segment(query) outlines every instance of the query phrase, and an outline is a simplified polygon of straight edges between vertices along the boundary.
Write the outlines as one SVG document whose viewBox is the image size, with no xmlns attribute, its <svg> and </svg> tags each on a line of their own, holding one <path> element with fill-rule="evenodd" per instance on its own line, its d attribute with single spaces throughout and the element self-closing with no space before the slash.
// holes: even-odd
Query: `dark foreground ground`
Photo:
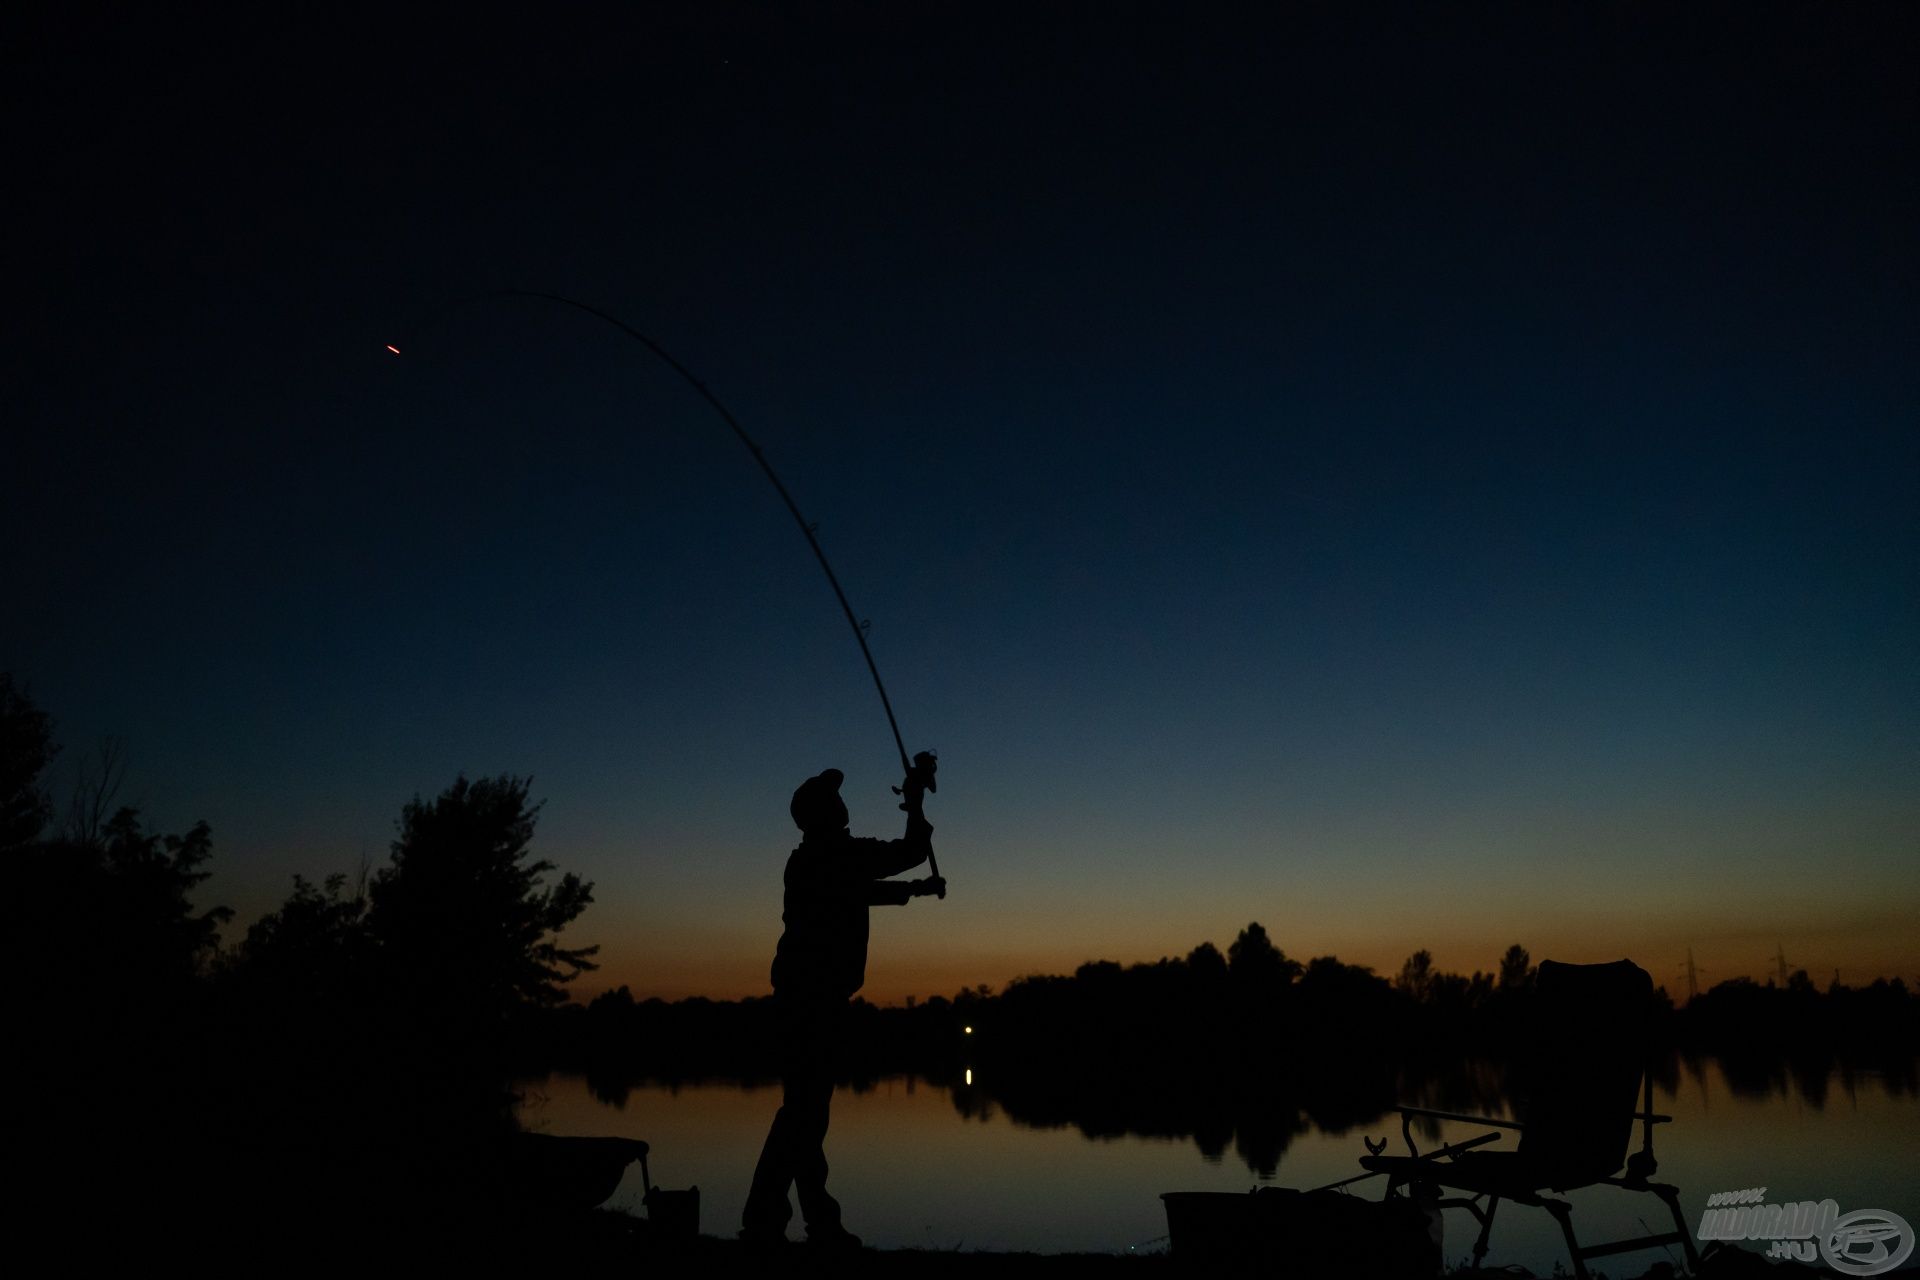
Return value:
<svg viewBox="0 0 1920 1280">
<path fill-rule="evenodd" d="M 768 1250 L 713 1234 L 669 1240 L 644 1218 L 612 1210 L 541 1212 L 490 1207 L 489 1212 L 425 1221 L 410 1214 L 403 1224 L 368 1213 L 368 1204 L 315 1218 L 308 1206 L 289 1200 L 283 1213 L 254 1218 L 249 1229 L 216 1233 L 94 1214 L 83 1230 L 49 1232 L 77 1274 L 150 1269 L 154 1256 L 191 1257 L 239 1274 L 359 1276 L 480 1274 L 508 1277 L 620 1275 L 678 1277 L 741 1275 L 849 1280 L 924 1277 L 988 1280 L 1028 1277 L 1067 1280 L 1090 1275 L 1105 1280 L 1168 1280 L 1173 1277 L 1258 1275 L 1278 1280 L 1390 1279 L 1373 1242 L 1360 1238 L 1342 1241 L 1337 1252 L 1281 1249 L 1260 1258 L 1199 1261 L 1170 1252 L 1119 1255 L 823 1248 L 796 1241 Z M 1754 1251 L 1716 1246 L 1703 1251 L 1703 1280 L 1807 1280 L 1839 1274 L 1830 1270 L 1770 1262 Z M 1595 1260 L 1594 1280 L 1660 1280 L 1680 1274 L 1658 1257 Z M 1456 1267 L 1443 1273 L 1448 1280 L 1525 1280 L 1536 1273 L 1495 1265 L 1482 1271 Z M 1920 1264 L 1883 1274 L 1916 1280 Z"/>
<path fill-rule="evenodd" d="M 575 1249 L 563 1250 L 575 1261 L 653 1265 L 663 1273 L 694 1275 L 702 1273 L 850 1277 L 1038 1277 L 1061 1280 L 1087 1275 L 1122 1280 L 1245 1272 L 1248 1268 L 1193 1264 L 1172 1253 L 1160 1252 L 1137 1255 L 999 1253 L 925 1250 L 823 1249 L 795 1241 L 775 1250 L 753 1249 L 734 1240 L 709 1235 L 670 1245 L 657 1240 L 644 1220 L 610 1210 L 592 1214 L 594 1239 L 575 1238 Z M 1720 1247 L 1705 1250 L 1699 1275 L 1709 1280 L 1745 1280 L 1750 1277 L 1798 1280 L 1839 1276 L 1833 1270 L 1770 1262 L 1753 1251 Z M 1369 1273 L 1365 1241 L 1355 1241 L 1351 1260 L 1332 1268 L 1319 1264 L 1290 1267 L 1282 1259 L 1269 1260 L 1251 1270 L 1281 1280 L 1292 1276 L 1346 1280 Z M 1678 1274 L 1664 1261 L 1631 1260 L 1614 1269 L 1597 1259 L 1593 1274 L 1616 1280 L 1658 1280 Z M 1535 1274 L 1517 1267 L 1489 1267 L 1482 1271 L 1459 1267 L 1445 1272 L 1449 1280 L 1489 1277 L 1522 1280 Z M 1888 1275 L 1920 1277 L 1920 1266 L 1904 1266 Z"/>
</svg>

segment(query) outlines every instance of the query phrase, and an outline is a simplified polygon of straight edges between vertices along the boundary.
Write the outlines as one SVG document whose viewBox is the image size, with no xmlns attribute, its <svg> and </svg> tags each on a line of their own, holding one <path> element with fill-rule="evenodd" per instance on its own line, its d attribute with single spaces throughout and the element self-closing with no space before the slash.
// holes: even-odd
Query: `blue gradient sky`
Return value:
<svg viewBox="0 0 1920 1280">
<path fill-rule="evenodd" d="M 665 8 L 441 28 L 46 28 L 12 55 L 29 192 L 15 212 L 8 376 L 19 432 L 0 489 L 10 612 L 0 655 L 60 722 L 67 764 L 102 733 L 130 744 L 130 794 L 162 825 L 214 824 L 214 895 L 252 919 L 308 876 L 383 858 L 401 803 L 464 772 L 533 774 L 543 855 L 597 884 L 579 937 L 604 945 L 602 984 L 671 996 L 764 991 L 796 782 L 841 766 L 856 832 L 891 829 L 897 762 L 857 649 L 792 521 L 724 425 L 637 346 L 583 316 L 540 302 L 452 302 L 498 286 L 553 290 L 605 307 L 666 343 L 736 410 L 810 515 L 862 615 L 912 748 L 938 747 L 944 788 L 930 805 L 951 897 L 876 915 L 869 996 L 886 1000 L 1103 958 L 1154 959 L 1261 920 L 1284 949 L 1390 968 L 1421 945 L 1445 968 L 1490 968 L 1509 941 L 1575 962 L 1631 955 L 1671 986 L 1689 944 L 1712 978 L 1766 971 L 1777 945 L 1820 978 L 1920 973 L 1916 521 L 1920 145 L 1912 19 L 1895 8 L 1753 15 L 1732 43 L 1710 9 L 1681 15 L 1392 9 L 1364 21 L 1302 11 L 1244 30 L 1063 9 L 999 22 L 960 7 L 804 20 L 742 7 Z"/>
</svg>

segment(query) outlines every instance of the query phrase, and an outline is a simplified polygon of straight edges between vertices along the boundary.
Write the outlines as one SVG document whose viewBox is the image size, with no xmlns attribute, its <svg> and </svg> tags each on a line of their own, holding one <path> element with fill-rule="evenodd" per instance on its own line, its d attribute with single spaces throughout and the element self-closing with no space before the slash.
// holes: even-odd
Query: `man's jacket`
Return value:
<svg viewBox="0 0 1920 1280">
<path fill-rule="evenodd" d="M 863 986 L 869 935 L 868 906 L 905 904 L 911 896 L 911 884 L 884 879 L 917 866 L 929 856 L 932 827 L 923 818 L 909 817 L 907 836 L 892 841 L 852 837 L 843 830 L 829 837 L 808 837 L 793 851 L 785 868 L 784 929 L 771 970 L 775 993 L 787 996 L 848 999 Z"/>
</svg>

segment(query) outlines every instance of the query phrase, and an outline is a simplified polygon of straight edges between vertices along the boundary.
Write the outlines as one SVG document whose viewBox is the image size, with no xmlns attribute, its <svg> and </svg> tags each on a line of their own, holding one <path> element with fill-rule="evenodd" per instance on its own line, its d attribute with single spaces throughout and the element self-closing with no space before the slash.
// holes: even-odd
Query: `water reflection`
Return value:
<svg viewBox="0 0 1920 1280">
<path fill-rule="evenodd" d="M 1174 1099 L 1143 1074 L 1119 1069 L 1057 1087 L 979 1069 L 950 1086 L 906 1076 L 845 1086 L 837 1094 L 828 1154 L 851 1227 L 879 1247 L 1118 1251 L 1165 1234 L 1158 1193 L 1170 1190 L 1244 1191 L 1255 1180 L 1307 1188 L 1357 1174 L 1362 1138 L 1397 1130 L 1392 1102 L 1494 1116 L 1510 1113 L 1501 1072 L 1485 1063 L 1451 1069 L 1291 1084 L 1266 1093 L 1231 1085 Z M 1834 1071 L 1817 1080 L 1784 1064 L 1774 1069 L 1675 1054 L 1656 1071 L 1656 1107 L 1677 1119 L 1659 1133 L 1660 1178 L 1680 1185 L 1687 1220 L 1696 1224 L 1710 1194 L 1754 1185 L 1791 1200 L 1835 1198 L 1844 1210 L 1877 1207 L 1920 1222 L 1908 1153 L 1920 1144 L 1913 1063 L 1896 1072 Z M 753 1083 L 625 1083 L 556 1075 L 526 1083 L 522 1119 L 540 1132 L 636 1136 L 653 1144 L 655 1177 L 663 1186 L 701 1186 L 704 1229 L 719 1234 L 735 1223 L 778 1090 Z M 1563 1250 L 1551 1220 L 1517 1215 L 1503 1222 L 1488 1262 L 1550 1271 Z M 1573 1194 L 1578 1216 L 1600 1239 L 1636 1234 L 1638 1207 L 1623 1193 L 1604 1188 Z M 1428 1122 L 1423 1141 L 1472 1136 L 1472 1126 Z M 1464 1255 L 1470 1235 L 1463 1221 L 1449 1224 L 1448 1258 Z M 639 1186 L 624 1184 L 611 1203 L 638 1206 Z"/>
</svg>

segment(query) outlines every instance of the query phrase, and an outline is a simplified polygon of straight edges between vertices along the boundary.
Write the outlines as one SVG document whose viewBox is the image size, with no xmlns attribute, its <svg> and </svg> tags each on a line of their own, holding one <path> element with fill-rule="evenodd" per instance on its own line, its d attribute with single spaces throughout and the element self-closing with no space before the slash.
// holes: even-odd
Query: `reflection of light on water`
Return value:
<svg viewBox="0 0 1920 1280">
<path fill-rule="evenodd" d="M 973 1073 L 970 1067 L 965 1070 L 965 1084 L 969 1086 L 973 1085 Z"/>
</svg>

